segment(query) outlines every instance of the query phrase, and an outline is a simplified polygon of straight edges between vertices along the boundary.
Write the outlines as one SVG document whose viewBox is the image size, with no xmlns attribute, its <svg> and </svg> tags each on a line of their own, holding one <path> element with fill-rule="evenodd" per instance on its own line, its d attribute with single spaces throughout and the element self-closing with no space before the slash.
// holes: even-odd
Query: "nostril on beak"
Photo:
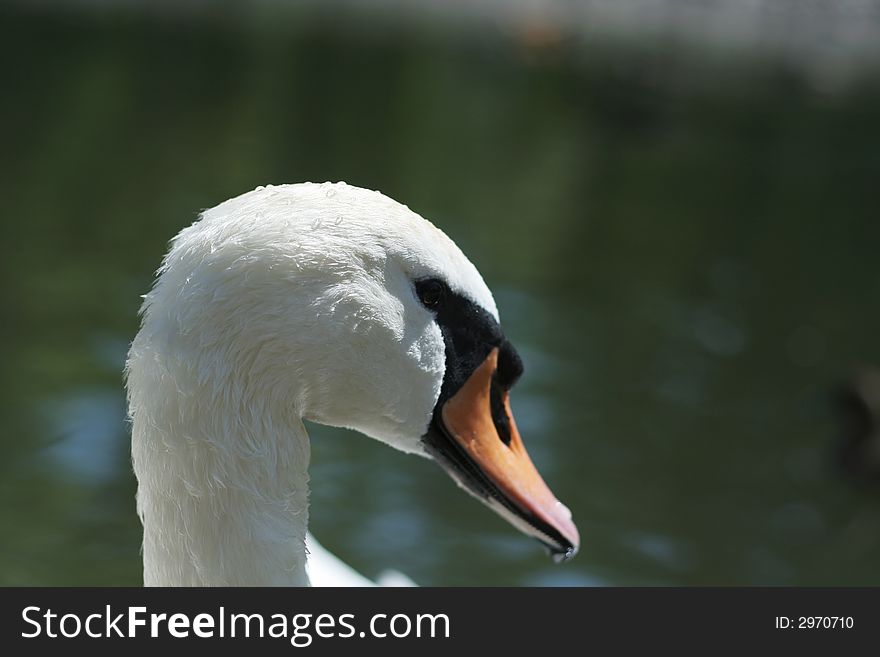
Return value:
<svg viewBox="0 0 880 657">
<path fill-rule="evenodd" d="M 510 425 L 510 418 L 506 409 L 505 398 L 507 392 L 503 390 L 497 379 L 497 369 L 491 380 L 490 387 L 490 410 L 493 421 L 500 440 L 509 447 L 512 439 Z"/>
</svg>

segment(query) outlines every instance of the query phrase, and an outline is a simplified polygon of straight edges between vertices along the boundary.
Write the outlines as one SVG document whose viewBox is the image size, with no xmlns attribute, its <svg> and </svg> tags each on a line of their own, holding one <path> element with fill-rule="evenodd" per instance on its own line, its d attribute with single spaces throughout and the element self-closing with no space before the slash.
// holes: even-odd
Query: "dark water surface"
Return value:
<svg viewBox="0 0 880 657">
<path fill-rule="evenodd" d="M 139 584 L 139 524 L 135 514 L 121 371 L 141 297 L 171 237 L 203 209 L 263 183 L 339 180 L 384 191 L 434 221 L 459 243 L 496 293 L 505 329 L 523 356 L 527 370 L 512 399 L 518 422 L 535 462 L 579 523 L 584 549 L 572 563 L 557 567 L 533 544 L 458 490 L 436 466 L 348 432 L 313 427 L 312 528 L 327 546 L 367 575 L 395 566 L 424 584 L 600 585 L 605 584 L 880 584 L 880 490 L 843 480 L 834 469 L 828 391 L 856 365 L 880 361 L 877 185 L 880 178 L 880 91 L 871 80 L 844 90 L 816 90 L 795 75 L 763 63 L 735 64 L 671 50 L 529 48 L 514 39 L 397 28 L 371 33 L 314 22 L 289 27 L 29 16 L 2 11 L 0 23 L 2 258 L 0 262 L 0 584 Z"/>
</svg>

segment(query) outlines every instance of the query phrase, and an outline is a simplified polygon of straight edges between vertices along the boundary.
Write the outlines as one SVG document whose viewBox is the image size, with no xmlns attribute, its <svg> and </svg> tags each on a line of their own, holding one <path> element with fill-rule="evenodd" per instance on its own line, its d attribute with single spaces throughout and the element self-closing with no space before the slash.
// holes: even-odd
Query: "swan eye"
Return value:
<svg viewBox="0 0 880 657">
<path fill-rule="evenodd" d="M 421 303 L 428 309 L 436 309 L 441 303 L 445 295 L 445 288 L 442 282 L 435 279 L 427 279 L 429 280 L 418 281 L 415 285 L 417 295 Z"/>
</svg>

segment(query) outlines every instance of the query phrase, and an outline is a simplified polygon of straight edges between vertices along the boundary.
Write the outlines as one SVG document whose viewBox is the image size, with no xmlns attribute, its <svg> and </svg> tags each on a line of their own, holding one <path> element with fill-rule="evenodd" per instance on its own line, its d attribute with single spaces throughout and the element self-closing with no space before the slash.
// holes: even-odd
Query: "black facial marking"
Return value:
<svg viewBox="0 0 880 657">
<path fill-rule="evenodd" d="M 415 283 L 416 292 L 423 304 L 435 313 L 437 323 L 444 338 L 446 370 L 437 407 L 447 400 L 458 391 L 472 373 L 485 361 L 492 349 L 506 343 L 499 324 L 490 313 L 462 295 L 452 291 L 443 283 L 435 279 L 427 279 Z M 425 296 L 431 301 L 440 298 L 432 307 L 425 303 Z M 441 285 L 441 292 L 436 288 Z"/>
<path fill-rule="evenodd" d="M 414 284 L 416 295 L 425 307 L 434 312 L 445 343 L 445 358 L 446 370 L 435 412 L 436 416 L 443 404 L 456 393 L 470 376 L 485 360 L 493 348 L 499 348 L 498 365 L 492 379 L 490 398 L 492 416 L 501 439 L 506 444 L 510 444 L 510 425 L 509 418 L 503 403 L 503 392 L 508 391 L 523 372 L 523 364 L 515 349 L 505 338 L 499 324 L 489 312 L 461 294 L 451 291 L 444 282 L 432 278 L 419 280 Z"/>
<path fill-rule="evenodd" d="M 509 390 L 516 382 L 523 373 L 523 364 L 518 354 L 511 344 L 505 340 L 500 347 L 496 376 L 498 380 L 498 384 L 505 390 Z"/>
</svg>

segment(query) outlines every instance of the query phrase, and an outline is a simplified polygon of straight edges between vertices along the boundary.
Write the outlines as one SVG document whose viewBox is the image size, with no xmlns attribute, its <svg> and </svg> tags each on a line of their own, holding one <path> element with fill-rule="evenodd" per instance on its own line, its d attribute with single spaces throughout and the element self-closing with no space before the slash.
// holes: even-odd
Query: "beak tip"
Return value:
<svg viewBox="0 0 880 657">
<path fill-rule="evenodd" d="M 550 548 L 550 554 L 555 563 L 563 563 L 569 561 L 578 553 L 580 545 L 580 540 L 579 533 L 576 527 L 573 523 L 569 522 L 559 537 L 563 540 Z"/>
<path fill-rule="evenodd" d="M 580 544 L 580 538 L 578 530 L 572 519 L 572 514 L 568 507 L 557 500 L 556 502 L 553 525 L 559 533 L 559 544 L 550 549 L 551 555 L 556 563 L 562 563 L 568 561 L 574 557 L 579 550 Z"/>
<path fill-rule="evenodd" d="M 555 563 L 563 563 L 569 561 L 577 554 L 579 547 L 578 545 L 572 545 L 560 550 L 551 550 L 551 557 Z"/>
</svg>

